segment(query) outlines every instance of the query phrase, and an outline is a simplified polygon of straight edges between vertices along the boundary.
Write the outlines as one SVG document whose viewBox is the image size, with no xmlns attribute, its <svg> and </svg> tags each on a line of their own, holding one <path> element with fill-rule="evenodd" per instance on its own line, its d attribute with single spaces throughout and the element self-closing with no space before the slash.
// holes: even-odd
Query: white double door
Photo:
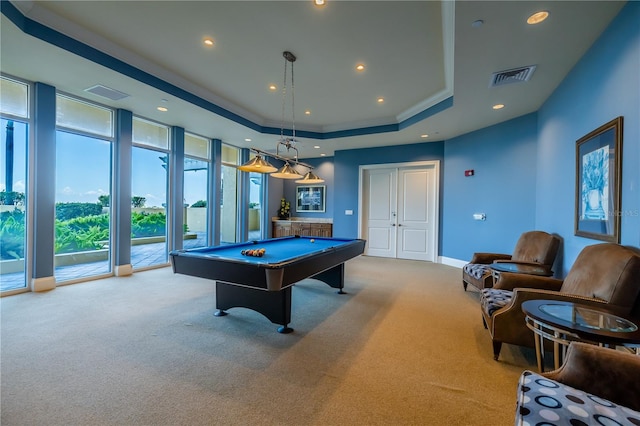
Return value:
<svg viewBox="0 0 640 426">
<path fill-rule="evenodd" d="M 386 167 L 374 166 L 361 169 L 361 213 L 361 235 L 367 242 L 365 255 L 429 261 L 436 261 L 437 251 L 439 166 L 439 162 L 427 162 L 423 164 L 397 167 Z"/>
</svg>

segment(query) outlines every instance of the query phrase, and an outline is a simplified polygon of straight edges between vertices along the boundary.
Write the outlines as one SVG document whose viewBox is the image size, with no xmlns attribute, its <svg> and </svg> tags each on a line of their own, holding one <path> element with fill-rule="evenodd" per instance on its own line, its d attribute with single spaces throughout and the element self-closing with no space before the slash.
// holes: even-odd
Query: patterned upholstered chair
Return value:
<svg viewBox="0 0 640 426">
<path fill-rule="evenodd" d="M 540 265 L 548 268 L 551 276 L 551 268 L 555 260 L 559 245 L 559 238 L 543 231 L 530 231 L 522 234 L 519 239 L 512 254 L 488 253 L 474 253 L 473 257 L 469 263 L 463 267 L 462 279 L 465 292 L 469 283 L 470 284 L 480 290 L 492 287 L 493 283 L 492 275 L 490 265 L 495 262 L 505 262 Z"/>
<path fill-rule="evenodd" d="M 497 282 L 492 289 L 482 289 L 481 308 L 484 325 L 489 330 L 493 345 L 494 359 L 498 359 L 502 344 L 506 343 L 533 348 L 535 344 L 533 333 L 525 324 L 525 316 L 521 308 L 523 301 L 536 299 L 577 302 L 587 305 L 601 306 L 607 304 L 624 315 L 640 318 L 640 249 L 612 243 L 604 243 L 585 247 L 578 256 L 564 281 L 550 277 L 508 273 L 501 273 Z"/>
<path fill-rule="evenodd" d="M 540 374 L 525 370 L 519 379 L 515 425 L 553 424 L 574 425 L 619 424 L 640 425 L 640 356 L 611 349 L 583 343 L 573 342 L 569 347 L 564 363 L 558 370 Z"/>
</svg>

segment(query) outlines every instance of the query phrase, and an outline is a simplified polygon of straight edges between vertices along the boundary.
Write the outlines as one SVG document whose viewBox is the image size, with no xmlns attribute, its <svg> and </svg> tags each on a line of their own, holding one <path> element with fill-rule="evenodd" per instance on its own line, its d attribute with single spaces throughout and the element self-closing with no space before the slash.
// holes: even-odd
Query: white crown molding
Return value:
<svg viewBox="0 0 640 426">
<path fill-rule="evenodd" d="M 444 59 L 443 64 L 444 68 L 443 72 L 444 76 L 444 86 L 441 90 L 430 97 L 407 109 L 396 116 L 397 122 L 401 122 L 414 116 L 448 98 L 454 95 L 454 90 L 453 86 L 454 78 L 454 65 L 455 43 L 455 1 L 441 1 L 443 53 Z"/>
</svg>

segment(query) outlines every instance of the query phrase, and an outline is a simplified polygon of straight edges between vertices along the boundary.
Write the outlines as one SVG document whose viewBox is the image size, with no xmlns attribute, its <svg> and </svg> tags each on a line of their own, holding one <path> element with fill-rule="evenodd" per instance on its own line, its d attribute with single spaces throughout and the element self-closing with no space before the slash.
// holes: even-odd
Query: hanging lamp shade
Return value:
<svg viewBox="0 0 640 426">
<path fill-rule="evenodd" d="M 292 167 L 290 165 L 287 161 L 284 166 L 279 170 L 276 172 L 271 174 L 270 176 L 278 178 L 287 179 L 297 179 L 301 178 L 301 175 Z"/>
<path fill-rule="evenodd" d="M 320 178 L 310 171 L 305 174 L 303 178 L 295 181 L 296 183 L 307 184 L 311 184 L 322 183 L 325 181 L 324 180 Z"/>
<path fill-rule="evenodd" d="M 237 168 L 240 170 L 246 172 L 269 173 L 275 172 L 279 169 L 272 165 L 264 159 L 263 159 L 261 155 L 257 155 L 253 158 Z"/>
</svg>

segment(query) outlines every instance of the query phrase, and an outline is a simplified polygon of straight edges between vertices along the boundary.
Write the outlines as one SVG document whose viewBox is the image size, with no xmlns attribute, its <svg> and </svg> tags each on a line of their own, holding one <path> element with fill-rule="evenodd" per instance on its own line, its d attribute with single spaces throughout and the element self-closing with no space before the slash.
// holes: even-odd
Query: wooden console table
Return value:
<svg viewBox="0 0 640 426">
<path fill-rule="evenodd" d="M 274 219 L 272 222 L 272 237 L 275 238 L 295 235 L 306 236 L 332 237 L 332 223 L 326 221 L 322 221 L 294 219 L 286 220 Z"/>
</svg>

